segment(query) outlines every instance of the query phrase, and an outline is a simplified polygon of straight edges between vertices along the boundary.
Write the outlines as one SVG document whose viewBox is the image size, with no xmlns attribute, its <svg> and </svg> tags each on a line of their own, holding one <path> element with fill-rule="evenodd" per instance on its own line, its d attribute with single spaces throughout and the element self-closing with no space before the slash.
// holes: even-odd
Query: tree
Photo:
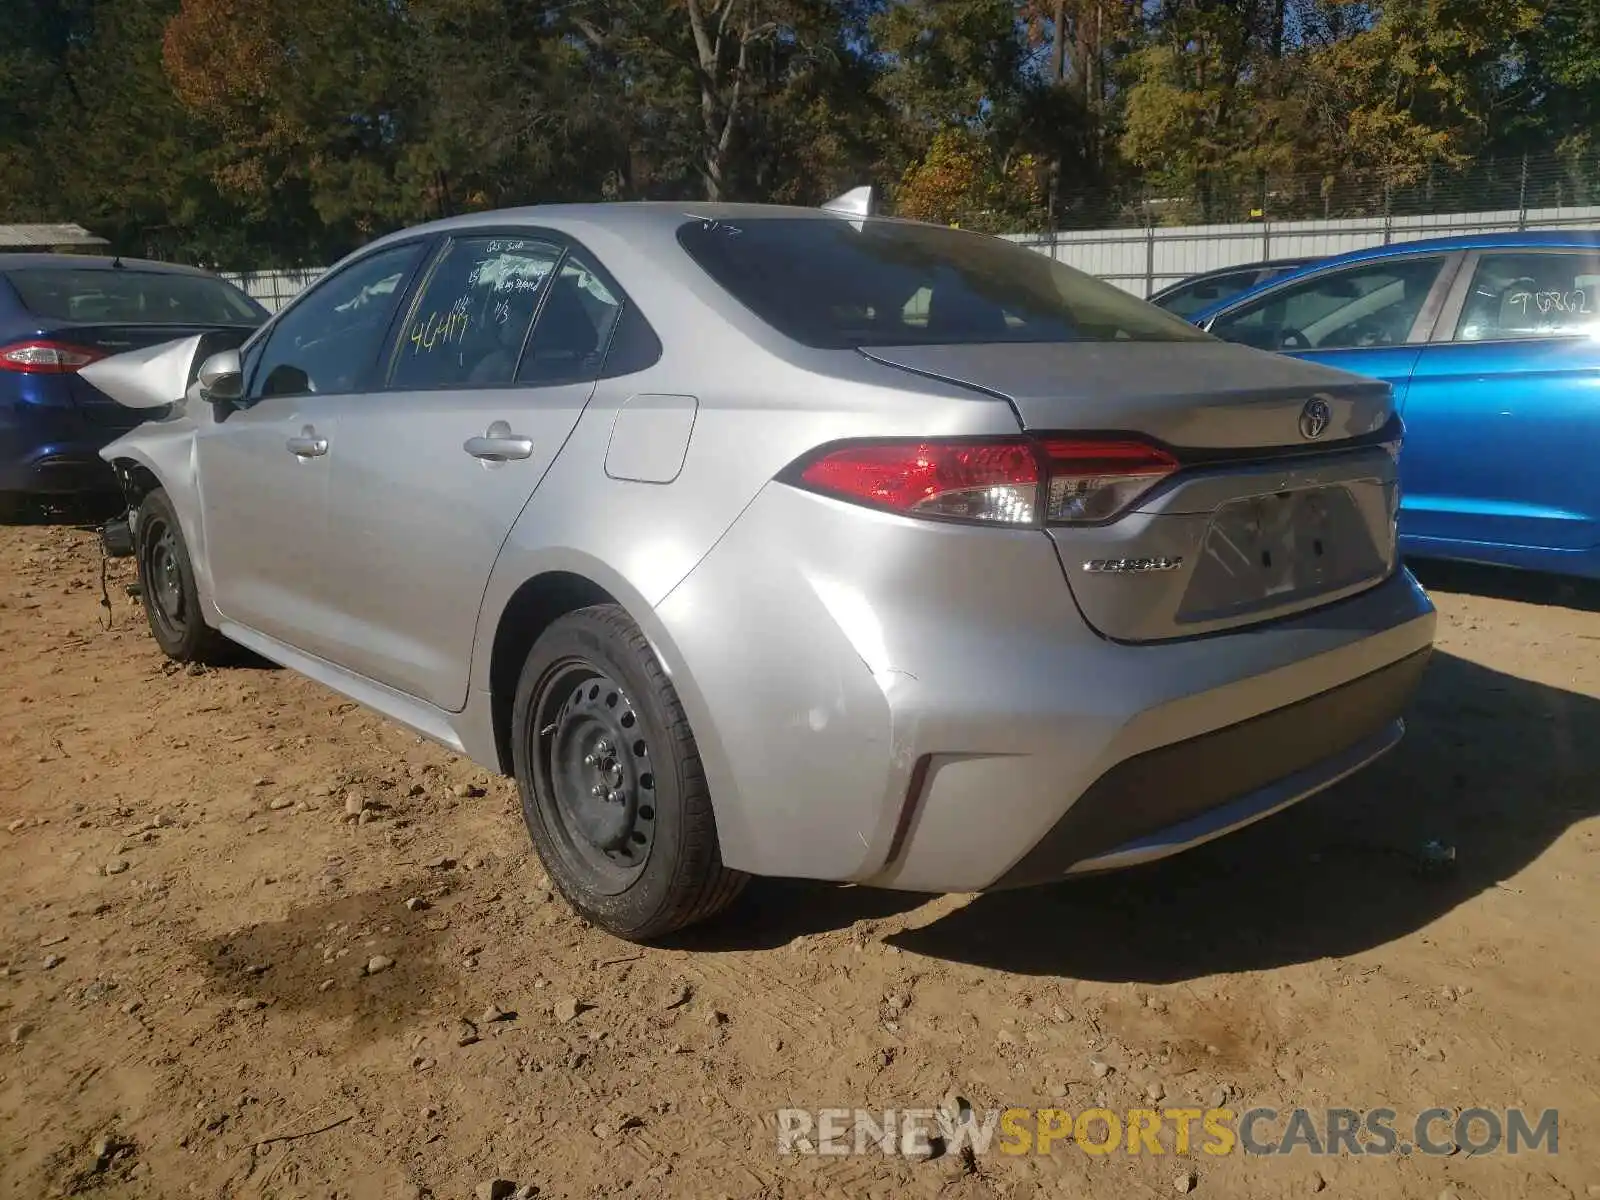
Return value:
<svg viewBox="0 0 1600 1200">
<path fill-rule="evenodd" d="M 961 226 L 980 231 L 1001 232 L 1038 228 L 1045 219 L 1040 165 L 1031 155 L 1021 154 L 1008 165 L 998 162 L 987 142 L 969 130 L 945 129 L 936 134 L 926 156 L 907 170 L 895 194 L 897 215 L 913 219 Z"/>
<path fill-rule="evenodd" d="M 404 7 L 384 0 L 183 0 L 165 32 L 164 60 L 173 91 L 186 108 L 215 132 L 218 146 L 209 160 L 218 187 L 260 220 L 284 202 L 308 204 L 322 226 L 316 241 L 324 256 L 422 214 L 421 199 L 394 186 L 405 135 L 416 119 L 419 97 L 406 73 L 406 46 L 414 31 Z"/>
<path fill-rule="evenodd" d="M 124 248 L 230 267 L 325 262 L 386 229 L 467 210 L 550 200 L 702 197 L 812 203 L 866 181 L 887 185 L 900 212 L 992 230 L 1123 219 L 1238 220 L 1252 215 L 1331 215 L 1468 202 L 1498 205 L 1590 199 L 1600 185 L 1600 9 L 1593 0 L 0 0 L 0 217 L 83 221 Z M 1431 186 L 1477 163 L 1472 183 L 1447 200 Z"/>
</svg>

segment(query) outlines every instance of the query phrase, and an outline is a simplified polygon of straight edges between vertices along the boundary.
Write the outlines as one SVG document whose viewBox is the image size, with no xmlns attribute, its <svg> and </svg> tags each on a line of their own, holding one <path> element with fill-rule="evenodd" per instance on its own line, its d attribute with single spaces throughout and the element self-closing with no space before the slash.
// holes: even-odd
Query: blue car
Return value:
<svg viewBox="0 0 1600 1200">
<path fill-rule="evenodd" d="M 241 290 L 205 271 L 155 262 L 48 254 L 0 254 L 0 515 L 20 509 L 29 497 L 115 492 L 115 477 L 96 451 L 151 415 L 123 407 L 78 377 L 79 368 L 99 358 L 197 333 L 236 334 L 239 341 L 268 318 L 266 310 Z"/>
<path fill-rule="evenodd" d="M 1220 338 L 1291 355 L 1391 382 L 1407 429 L 1401 461 L 1401 550 L 1412 557 L 1453 559 L 1600 578 L 1600 473 L 1589 460 L 1600 448 L 1600 231 L 1477 235 L 1399 243 L 1326 259 L 1194 313 L 1189 319 Z"/>
</svg>

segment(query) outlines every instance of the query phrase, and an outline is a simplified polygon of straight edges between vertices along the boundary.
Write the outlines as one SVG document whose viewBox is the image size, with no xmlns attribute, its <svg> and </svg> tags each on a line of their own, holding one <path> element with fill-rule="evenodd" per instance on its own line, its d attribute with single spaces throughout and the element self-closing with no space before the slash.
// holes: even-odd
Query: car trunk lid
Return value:
<svg viewBox="0 0 1600 1200">
<path fill-rule="evenodd" d="M 1109 430 L 1137 432 L 1171 447 L 1233 451 L 1306 447 L 1298 422 L 1307 404 L 1317 399 L 1328 407 L 1328 425 L 1316 440 L 1318 448 L 1374 433 L 1383 427 L 1394 410 L 1387 385 L 1306 362 L 1222 342 L 1158 343 L 1123 341 L 869 347 L 861 352 L 882 363 L 990 392 L 1008 399 L 1025 428 L 1036 430 Z"/>
<path fill-rule="evenodd" d="M 1113 342 L 867 348 L 863 353 L 887 365 L 983 390 L 1008 401 L 1028 432 L 1129 436 L 1160 444 L 1180 465 L 1111 521 L 1047 526 L 1074 597 L 1087 622 L 1111 639 L 1143 642 L 1218 632 L 1300 612 L 1356 593 L 1388 577 L 1396 567 L 1398 425 L 1388 385 L 1295 360 L 1219 343 Z"/>
</svg>

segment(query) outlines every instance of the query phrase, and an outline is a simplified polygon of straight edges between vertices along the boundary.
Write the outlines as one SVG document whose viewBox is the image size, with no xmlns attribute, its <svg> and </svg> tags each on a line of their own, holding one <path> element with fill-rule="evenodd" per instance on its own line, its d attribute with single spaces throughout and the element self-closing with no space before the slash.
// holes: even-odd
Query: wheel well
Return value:
<svg viewBox="0 0 1600 1200">
<path fill-rule="evenodd" d="M 148 494 L 163 486 L 157 476 L 145 466 L 131 459 L 120 458 L 113 461 L 113 466 L 121 483 L 122 491 L 130 510 L 135 510 Z"/>
<path fill-rule="evenodd" d="M 597 604 L 614 603 L 616 599 L 597 584 L 581 575 L 565 572 L 550 572 L 525 581 L 514 593 L 500 617 L 491 653 L 490 678 L 492 713 L 497 754 L 502 772 L 512 773 L 511 738 L 511 718 L 520 672 L 534 643 L 553 622 L 568 613 Z"/>
</svg>

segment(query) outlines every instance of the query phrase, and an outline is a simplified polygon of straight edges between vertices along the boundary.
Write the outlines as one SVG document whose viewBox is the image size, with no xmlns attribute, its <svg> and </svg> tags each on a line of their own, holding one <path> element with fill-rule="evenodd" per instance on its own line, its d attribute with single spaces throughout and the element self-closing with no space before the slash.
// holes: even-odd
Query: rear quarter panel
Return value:
<svg viewBox="0 0 1600 1200">
<path fill-rule="evenodd" d="M 715 302 L 663 280 L 657 290 L 618 269 L 619 280 L 655 326 L 664 346 L 661 362 L 633 376 L 601 381 L 583 415 L 500 550 L 487 585 L 476 634 L 469 705 L 475 715 L 489 711 L 492 649 L 506 606 L 525 581 L 558 570 L 591 579 L 619 601 L 644 631 L 676 686 L 697 738 L 722 836 L 737 861 L 744 803 L 722 742 L 730 713 L 748 702 L 748 693 L 701 692 L 698 676 L 726 678 L 721 666 L 703 659 L 741 653 L 722 638 L 705 639 L 703 625 L 718 618 L 703 606 L 680 605 L 668 619 L 662 605 L 781 469 L 819 444 L 841 438 L 1017 433 L 1019 426 L 1008 404 L 952 384 L 918 379 L 849 351 L 811 351 L 776 338 L 753 338 Z M 619 413 L 631 398 L 639 394 L 695 397 L 696 411 L 681 469 L 668 484 L 613 478 L 604 465 Z M 482 762 L 485 732 L 480 714 L 465 741 Z M 790 679 L 744 679 L 743 688 L 790 687 Z M 873 686 L 868 668 L 856 658 L 851 668 L 865 687 Z M 754 587 L 728 603 L 759 603 L 760 588 Z M 686 642 L 702 648 L 687 657 L 679 647 Z"/>
</svg>

